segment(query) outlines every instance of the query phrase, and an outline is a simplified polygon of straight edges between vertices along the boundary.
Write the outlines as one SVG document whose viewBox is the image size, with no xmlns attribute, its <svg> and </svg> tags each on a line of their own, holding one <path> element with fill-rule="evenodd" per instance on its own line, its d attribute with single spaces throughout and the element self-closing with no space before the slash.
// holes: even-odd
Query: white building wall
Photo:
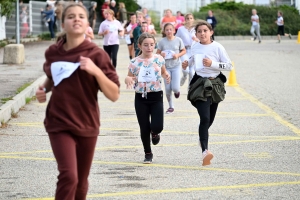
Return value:
<svg viewBox="0 0 300 200">
<path fill-rule="evenodd" d="M 6 39 L 6 27 L 5 29 L 6 16 L 0 16 L 0 40 Z M 1 4 L 0 6 L 0 12 L 1 10 Z"/>
<path fill-rule="evenodd" d="M 171 9 L 174 15 L 175 15 L 177 11 L 181 11 L 183 13 L 192 12 L 198 10 L 200 10 L 199 9 L 201 5 L 201 0 L 137 0 L 137 3 L 142 7 L 146 7 L 147 9 L 156 11 L 160 13 L 160 16 L 162 16 L 164 10 L 167 9 Z"/>
<path fill-rule="evenodd" d="M 0 40 L 6 39 L 6 29 L 5 27 L 6 17 L 4 16 L 1 17 L 0 15 Z"/>
</svg>

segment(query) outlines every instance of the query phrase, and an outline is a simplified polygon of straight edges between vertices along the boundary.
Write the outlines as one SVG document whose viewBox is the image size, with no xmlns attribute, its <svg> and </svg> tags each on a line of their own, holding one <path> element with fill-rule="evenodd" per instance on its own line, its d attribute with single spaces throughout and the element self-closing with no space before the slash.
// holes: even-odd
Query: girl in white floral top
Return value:
<svg viewBox="0 0 300 200">
<path fill-rule="evenodd" d="M 141 50 L 141 54 L 137 57 L 131 60 L 128 69 L 128 76 L 124 79 L 128 89 L 133 88 L 135 89 L 135 108 L 140 130 L 141 139 L 143 144 L 145 155 L 144 163 L 148 164 L 152 163 L 153 157 L 151 147 L 150 134 L 151 136 L 153 145 L 159 144 L 160 139 L 160 134 L 163 129 L 163 119 L 164 115 L 163 108 L 163 92 L 161 86 L 162 78 L 166 79 L 166 82 L 170 83 L 170 76 L 166 70 L 165 65 L 165 61 L 163 57 L 153 53 L 155 46 L 155 40 L 154 36 L 148 33 L 143 33 L 138 40 L 138 45 Z"/>
</svg>

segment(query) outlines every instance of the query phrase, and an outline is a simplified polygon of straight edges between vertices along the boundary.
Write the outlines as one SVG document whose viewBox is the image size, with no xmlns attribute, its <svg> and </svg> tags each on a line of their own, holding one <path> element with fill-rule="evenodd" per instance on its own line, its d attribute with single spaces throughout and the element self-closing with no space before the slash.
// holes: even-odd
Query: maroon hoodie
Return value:
<svg viewBox="0 0 300 200">
<path fill-rule="evenodd" d="M 80 136 L 89 137 L 97 136 L 99 134 L 100 120 L 100 114 L 97 99 L 97 94 L 99 90 L 99 86 L 96 78 L 78 67 L 69 77 L 62 80 L 58 85 L 51 88 L 52 94 L 46 110 L 46 116 L 44 123 L 47 132 L 54 132 L 69 131 L 72 133 Z M 113 66 L 107 53 L 91 42 L 84 40 L 79 46 L 68 51 L 65 51 L 63 47 L 64 42 L 62 41 L 52 45 L 46 50 L 45 55 L 46 60 L 44 64 L 44 70 L 48 78 L 52 80 L 51 69 L 51 63 L 59 61 L 62 61 L 75 63 L 80 61 L 80 56 L 88 57 L 99 67 L 108 78 L 119 86 L 120 86 L 118 76 Z"/>
</svg>

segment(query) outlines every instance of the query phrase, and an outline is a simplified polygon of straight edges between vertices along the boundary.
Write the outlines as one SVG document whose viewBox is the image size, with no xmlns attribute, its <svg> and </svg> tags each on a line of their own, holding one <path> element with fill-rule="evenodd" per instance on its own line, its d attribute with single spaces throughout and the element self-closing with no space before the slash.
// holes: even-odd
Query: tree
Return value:
<svg viewBox="0 0 300 200">
<path fill-rule="evenodd" d="M 15 8 L 15 4 L 13 4 L 17 1 L 15 0 L 0 0 L 0 15 L 3 16 L 10 17 Z"/>
</svg>

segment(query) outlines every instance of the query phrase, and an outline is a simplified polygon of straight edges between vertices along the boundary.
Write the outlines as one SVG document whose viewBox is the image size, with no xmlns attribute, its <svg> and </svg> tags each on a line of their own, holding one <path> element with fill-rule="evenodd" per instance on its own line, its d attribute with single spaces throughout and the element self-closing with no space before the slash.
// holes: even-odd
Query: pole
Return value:
<svg viewBox="0 0 300 200">
<path fill-rule="evenodd" d="M 16 0 L 16 14 L 15 12 L 16 20 L 16 44 L 20 44 L 20 29 L 19 14 L 19 0 Z"/>
<path fill-rule="evenodd" d="M 29 1 L 29 20 L 30 32 L 31 36 L 33 31 L 33 27 L 32 23 L 33 25 L 32 20 L 33 17 L 32 12 L 33 14 L 32 10 L 33 12 L 32 5 L 32 1 Z"/>
</svg>

